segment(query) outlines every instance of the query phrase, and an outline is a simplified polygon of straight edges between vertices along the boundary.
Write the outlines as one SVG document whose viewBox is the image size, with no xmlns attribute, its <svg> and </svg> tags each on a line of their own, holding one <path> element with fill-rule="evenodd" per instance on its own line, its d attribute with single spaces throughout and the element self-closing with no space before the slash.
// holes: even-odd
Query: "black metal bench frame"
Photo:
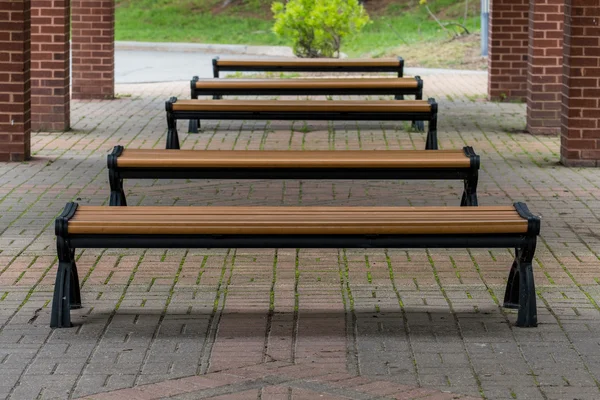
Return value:
<svg viewBox="0 0 600 400">
<path fill-rule="evenodd" d="M 515 258 L 510 271 L 504 299 L 504 307 L 518 309 L 517 326 L 524 327 L 537 327 L 536 296 L 532 263 L 536 247 L 536 240 L 540 230 L 540 219 L 532 214 L 524 203 L 514 203 L 515 208 L 522 218 L 527 219 L 528 223 L 527 233 L 515 234 L 497 234 L 397 235 L 167 235 L 116 235 L 112 234 L 74 235 L 68 233 L 68 221 L 75 215 L 77 203 L 68 203 L 62 213 L 55 221 L 55 230 L 57 238 L 58 268 L 52 305 L 51 328 L 72 327 L 70 309 L 82 308 L 78 275 L 74 256 L 76 248 L 515 248 Z"/>
<path fill-rule="evenodd" d="M 317 66 L 304 65 L 300 64 L 287 66 L 263 65 L 259 66 L 245 66 L 239 65 L 227 66 L 218 64 L 219 56 L 212 59 L 213 69 L 213 78 L 219 78 L 220 71 L 235 72 L 239 71 L 250 72 L 349 72 L 365 72 L 372 73 L 387 72 L 396 73 L 399 78 L 403 77 L 404 67 L 404 61 L 402 57 L 398 57 L 398 65 L 391 66 L 377 65 L 354 66 L 348 65 L 333 65 L 329 66 L 325 65 Z"/>
<path fill-rule="evenodd" d="M 438 104 L 433 98 L 429 98 L 430 111 L 426 112 L 336 112 L 329 111 L 311 112 L 277 111 L 278 112 L 264 111 L 184 111 L 174 110 L 173 106 L 177 101 L 177 97 L 173 97 L 166 102 L 167 123 L 168 127 L 166 149 L 180 149 L 177 127 L 177 120 L 198 120 L 198 128 L 202 119 L 231 120 L 336 120 L 353 121 L 357 120 L 364 121 L 428 121 L 428 129 L 425 150 L 438 150 L 437 131 L 437 124 Z"/>
<path fill-rule="evenodd" d="M 344 167 L 326 168 L 258 168 L 236 167 L 191 167 L 187 168 L 143 167 L 118 167 L 118 158 L 125 149 L 121 146 L 115 146 L 112 153 L 108 155 L 107 160 L 110 188 L 110 206 L 127 206 L 123 183 L 123 179 L 274 179 L 346 179 L 367 180 L 374 179 L 389 180 L 411 179 L 434 180 L 464 180 L 464 189 L 461 200 L 461 206 L 477 206 L 477 187 L 480 159 L 471 146 L 463 147 L 464 154 L 470 159 L 470 166 L 450 168 L 446 167 L 428 168 L 348 168 Z"/>
<path fill-rule="evenodd" d="M 413 77 L 417 83 L 417 87 L 413 88 L 398 88 L 394 87 L 378 88 L 360 87 L 362 88 L 345 88 L 327 89 L 307 86 L 300 88 L 232 88 L 196 87 L 200 79 L 198 76 L 194 76 L 190 83 L 191 91 L 191 99 L 198 99 L 198 96 L 206 95 L 213 96 L 213 99 L 221 99 L 223 95 L 234 95 L 238 96 L 249 95 L 261 95 L 265 96 L 274 95 L 278 96 L 281 95 L 394 95 L 396 100 L 400 100 L 404 99 L 404 95 L 411 95 L 415 96 L 415 100 L 423 100 L 423 80 L 418 76 Z M 189 133 L 198 133 L 199 124 L 199 120 L 189 120 Z M 421 131 L 425 128 L 422 121 L 413 121 L 413 127 Z"/>
</svg>

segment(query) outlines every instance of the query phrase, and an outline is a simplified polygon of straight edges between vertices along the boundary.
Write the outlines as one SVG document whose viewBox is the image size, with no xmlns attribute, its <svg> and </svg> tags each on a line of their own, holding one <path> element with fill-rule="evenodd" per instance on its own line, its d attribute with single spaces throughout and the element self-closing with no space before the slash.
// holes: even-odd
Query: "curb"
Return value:
<svg viewBox="0 0 600 400">
<path fill-rule="evenodd" d="M 122 41 L 115 41 L 115 50 L 136 51 L 184 52 L 205 52 L 250 55 L 256 55 L 276 57 L 295 57 L 291 48 L 286 46 L 256 46 L 240 45 L 218 44 L 182 43 L 174 43 L 164 42 L 160 43 L 148 42 Z"/>
</svg>

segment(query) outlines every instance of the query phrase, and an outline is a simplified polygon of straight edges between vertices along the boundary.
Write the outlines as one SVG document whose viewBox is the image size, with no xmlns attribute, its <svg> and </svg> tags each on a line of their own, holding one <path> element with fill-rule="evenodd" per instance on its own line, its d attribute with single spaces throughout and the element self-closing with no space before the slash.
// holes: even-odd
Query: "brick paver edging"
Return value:
<svg viewBox="0 0 600 400">
<path fill-rule="evenodd" d="M 269 400 L 293 398 L 294 399 L 350 399 L 365 400 L 376 399 L 385 400 L 389 399 L 410 400 L 450 400 L 454 399 L 473 400 L 478 398 L 453 393 L 410 386 L 363 376 L 358 376 L 321 367 L 309 368 L 305 365 L 297 365 L 281 362 L 271 362 L 248 367 L 226 370 L 202 375 L 176 379 L 124 389 L 101 393 L 83 398 L 90 400 L 126 399 L 137 400 L 146 400 L 166 398 L 183 399 L 203 399 L 207 398 L 232 399 L 254 399 Z"/>
</svg>

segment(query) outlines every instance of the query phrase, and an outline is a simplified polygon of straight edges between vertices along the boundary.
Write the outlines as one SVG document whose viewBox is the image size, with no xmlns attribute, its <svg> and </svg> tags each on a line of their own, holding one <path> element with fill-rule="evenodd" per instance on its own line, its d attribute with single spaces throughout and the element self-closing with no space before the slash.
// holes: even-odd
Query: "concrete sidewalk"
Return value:
<svg viewBox="0 0 600 400">
<path fill-rule="evenodd" d="M 115 61 L 115 83 L 139 83 L 189 81 L 194 75 L 203 78 L 213 78 L 212 59 L 217 56 L 244 58 L 267 58 L 295 57 L 290 47 L 276 46 L 217 45 L 207 44 L 177 43 L 124 42 L 116 42 Z M 423 76 L 438 75 L 487 75 L 486 71 L 449 70 L 439 69 L 413 68 L 408 65 L 405 69 L 405 73 L 410 76 L 419 75 Z"/>
</svg>

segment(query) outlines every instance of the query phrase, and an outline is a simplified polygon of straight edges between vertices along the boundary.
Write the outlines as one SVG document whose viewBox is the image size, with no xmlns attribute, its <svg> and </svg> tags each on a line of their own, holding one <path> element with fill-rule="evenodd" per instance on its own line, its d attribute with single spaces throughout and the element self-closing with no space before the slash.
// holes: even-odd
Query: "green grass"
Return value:
<svg viewBox="0 0 600 400">
<path fill-rule="evenodd" d="M 175 0 L 171 1 L 159 0 L 137 0 L 119 3 L 116 10 L 116 40 L 159 42 L 188 42 L 238 44 L 284 45 L 285 43 L 271 32 L 271 21 L 254 18 L 245 18 L 226 15 L 212 15 L 207 12 L 194 11 L 191 1 Z"/>
<path fill-rule="evenodd" d="M 287 45 L 291 44 L 271 33 L 272 21 L 267 1 L 254 0 L 222 10 L 219 8 L 223 1 L 213 0 L 117 0 L 116 21 L 116 40 L 160 42 L 187 42 L 223 44 L 274 45 Z M 404 45 L 448 39 L 448 35 L 433 21 L 424 8 L 415 1 L 411 3 L 391 3 L 380 16 L 372 16 L 372 22 L 359 34 L 345 41 L 341 50 L 351 56 L 383 56 L 393 48 Z M 437 0 L 429 5 L 434 13 L 444 21 L 461 20 L 465 2 L 454 0 Z M 478 1 L 470 0 L 469 15 L 465 25 L 471 32 L 479 30 L 479 18 L 477 14 Z"/>
<path fill-rule="evenodd" d="M 363 30 L 360 34 L 353 37 L 345 42 L 342 47 L 342 51 L 351 56 L 360 56 L 369 55 L 373 57 L 378 57 L 382 56 L 392 48 L 404 45 L 413 45 L 417 43 L 437 41 L 450 38 L 435 22 L 424 18 L 420 12 L 396 17 L 383 17 L 376 19 Z M 479 19 L 474 17 L 467 20 L 466 26 L 471 32 L 479 30 Z"/>
</svg>

